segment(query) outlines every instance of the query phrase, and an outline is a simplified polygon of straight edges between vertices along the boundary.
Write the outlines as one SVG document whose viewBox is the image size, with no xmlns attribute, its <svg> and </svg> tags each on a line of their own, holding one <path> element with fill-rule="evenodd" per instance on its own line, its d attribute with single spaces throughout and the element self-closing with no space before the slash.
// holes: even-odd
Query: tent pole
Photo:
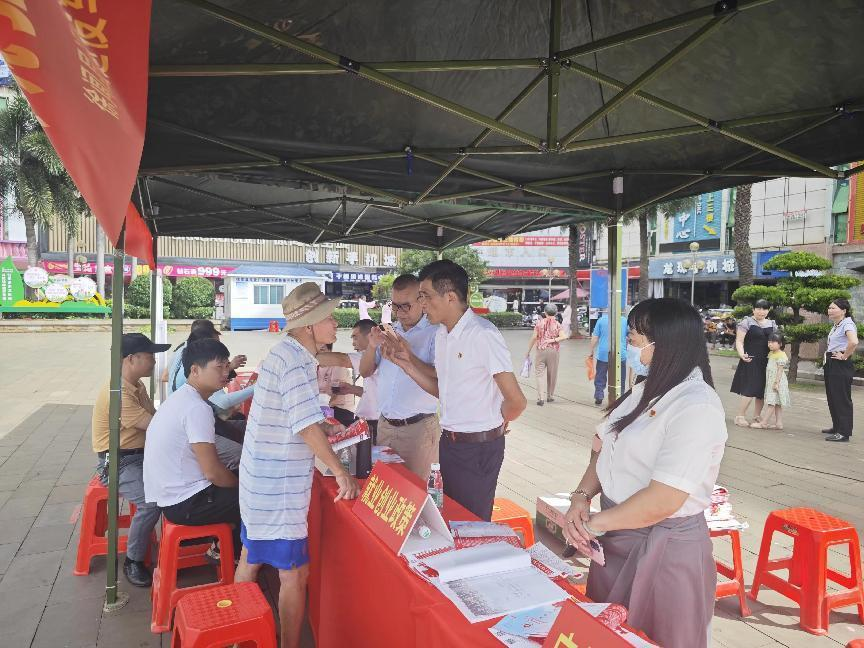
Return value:
<svg viewBox="0 0 864 648">
<path fill-rule="evenodd" d="M 156 341 L 157 337 L 156 326 L 158 309 L 162 308 L 162 304 L 157 302 L 157 284 L 160 279 L 157 268 L 153 267 L 151 270 L 150 303 L 150 334 L 151 340 Z M 155 370 L 150 378 L 150 398 L 155 401 L 157 395 L 156 388 L 158 379 Z M 153 244 L 152 246 L 154 265 L 158 263 L 158 250 L 157 237 L 153 235 Z"/>
<path fill-rule="evenodd" d="M 559 144 L 557 133 L 558 129 L 559 101 L 559 85 L 561 69 L 560 61 L 557 53 L 560 49 L 561 31 L 562 4 L 561 0 L 551 0 L 550 9 L 550 22 L 549 51 L 547 65 L 547 134 L 546 145 L 548 150 L 558 150 Z"/>
<path fill-rule="evenodd" d="M 124 606 L 129 596 L 118 591 L 118 515 L 119 511 L 118 492 L 118 473 L 120 421 L 121 413 L 123 309 L 125 224 L 114 251 L 114 269 L 112 279 L 112 329 L 109 412 L 108 487 L 108 519 L 107 576 L 105 610 L 109 611 Z"/>
<path fill-rule="evenodd" d="M 622 230 L 621 225 L 623 197 L 623 176 L 615 176 L 613 180 L 613 192 L 616 206 L 615 214 L 607 219 L 609 291 L 609 304 L 610 348 L 608 362 L 608 400 L 610 404 L 615 402 L 622 393 L 619 388 L 621 369 L 619 354 L 622 347 L 620 320 L 622 313 L 621 301 L 622 297 L 621 269 L 622 263 L 621 248 Z"/>
</svg>

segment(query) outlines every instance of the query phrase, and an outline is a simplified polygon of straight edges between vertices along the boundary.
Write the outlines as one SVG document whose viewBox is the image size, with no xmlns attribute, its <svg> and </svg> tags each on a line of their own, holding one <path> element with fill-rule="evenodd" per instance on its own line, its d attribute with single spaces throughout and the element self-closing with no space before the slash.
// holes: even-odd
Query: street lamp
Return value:
<svg viewBox="0 0 864 648">
<path fill-rule="evenodd" d="M 696 255 L 700 248 L 699 242 L 690 242 L 689 249 L 690 249 L 692 258 L 684 261 L 683 264 L 684 268 L 691 271 L 691 305 L 694 305 L 695 289 L 695 276 L 698 271 L 704 269 L 705 265 L 704 261 L 696 259 Z"/>
<path fill-rule="evenodd" d="M 554 257 L 549 256 L 547 260 L 549 264 L 549 270 L 548 293 L 548 303 L 552 303 L 552 293 L 551 295 L 552 285 L 553 269 L 555 260 Z"/>
</svg>

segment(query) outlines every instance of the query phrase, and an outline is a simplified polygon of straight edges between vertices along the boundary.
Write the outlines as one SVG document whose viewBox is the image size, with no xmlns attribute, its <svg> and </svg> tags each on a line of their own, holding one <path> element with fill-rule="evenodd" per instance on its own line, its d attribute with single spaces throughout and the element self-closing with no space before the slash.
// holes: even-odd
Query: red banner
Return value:
<svg viewBox="0 0 864 648">
<path fill-rule="evenodd" d="M 620 635 L 601 623 L 571 600 L 566 600 L 546 640 L 543 644 L 543 648 L 627 648 L 632 645 Z"/>
<path fill-rule="evenodd" d="M 398 554 L 407 538 L 426 501 L 427 493 L 420 479 L 406 468 L 400 465 L 377 462 L 365 484 L 362 492 L 353 507 L 353 511 L 393 552 Z"/>
<path fill-rule="evenodd" d="M 0 0 L 0 49 L 19 86 L 25 94 L 67 170 L 111 241 L 116 244 L 125 220 L 136 250 L 132 253 L 143 258 L 152 257 L 152 245 L 144 241 L 151 236 L 139 214 L 127 212 L 142 152 L 145 131 L 151 0 Z M 143 253 L 146 246 L 151 252 Z"/>
</svg>

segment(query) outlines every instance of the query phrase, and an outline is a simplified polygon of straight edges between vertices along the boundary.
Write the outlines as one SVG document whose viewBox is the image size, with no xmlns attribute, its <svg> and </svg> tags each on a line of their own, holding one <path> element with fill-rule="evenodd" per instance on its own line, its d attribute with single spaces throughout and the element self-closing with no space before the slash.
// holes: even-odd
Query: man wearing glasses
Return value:
<svg viewBox="0 0 864 648">
<path fill-rule="evenodd" d="M 438 327 L 429 324 L 419 300 L 420 283 L 416 275 L 406 274 L 395 278 L 392 288 L 392 309 L 397 321 L 391 330 L 372 329 L 369 336 L 369 344 L 360 361 L 359 370 L 364 379 L 378 370 L 380 416 L 376 443 L 390 447 L 403 458 L 407 467 L 424 480 L 428 480 L 431 464 L 438 462 L 438 449 L 441 430 L 437 413 L 439 400 L 425 391 L 397 365 L 382 357 L 380 347 L 387 335 L 398 335 L 406 340 L 414 355 L 427 364 L 434 365 L 435 336 Z"/>
</svg>

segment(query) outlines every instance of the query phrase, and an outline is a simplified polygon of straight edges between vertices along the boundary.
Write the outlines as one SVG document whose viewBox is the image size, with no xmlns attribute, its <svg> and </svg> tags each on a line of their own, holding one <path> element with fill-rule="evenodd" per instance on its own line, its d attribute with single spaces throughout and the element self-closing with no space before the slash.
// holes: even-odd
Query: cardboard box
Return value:
<svg viewBox="0 0 864 648">
<path fill-rule="evenodd" d="M 536 501 L 536 525 L 545 529 L 564 544 L 566 542 L 562 530 L 565 524 L 564 516 L 570 507 L 570 493 L 557 493 L 553 495 L 538 497 Z M 592 508 L 592 513 L 599 512 Z"/>
</svg>

